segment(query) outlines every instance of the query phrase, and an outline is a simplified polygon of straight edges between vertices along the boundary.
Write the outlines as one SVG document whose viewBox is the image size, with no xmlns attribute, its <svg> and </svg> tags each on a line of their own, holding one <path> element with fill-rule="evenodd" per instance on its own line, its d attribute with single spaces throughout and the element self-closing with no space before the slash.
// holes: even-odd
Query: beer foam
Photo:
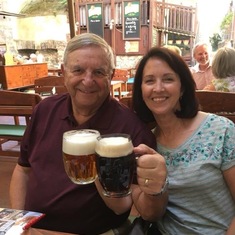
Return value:
<svg viewBox="0 0 235 235">
<path fill-rule="evenodd" d="M 96 147 L 96 153 L 101 156 L 104 157 L 118 157 L 125 156 L 133 152 L 133 146 L 131 141 L 129 141 L 129 139 L 125 137 L 108 137 L 100 140 L 98 145 Z"/>
<path fill-rule="evenodd" d="M 77 132 L 79 133 L 75 133 L 72 135 L 68 135 L 64 138 L 63 145 L 63 152 L 72 155 L 84 155 L 93 154 L 94 152 L 95 147 L 97 140 L 97 136 L 98 138 L 99 134 L 97 134 L 86 132 Z"/>
</svg>

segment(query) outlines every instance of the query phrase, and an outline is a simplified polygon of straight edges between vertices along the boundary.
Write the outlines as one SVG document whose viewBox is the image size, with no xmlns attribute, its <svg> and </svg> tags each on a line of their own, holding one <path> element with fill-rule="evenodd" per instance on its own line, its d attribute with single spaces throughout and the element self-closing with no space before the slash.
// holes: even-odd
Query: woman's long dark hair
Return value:
<svg viewBox="0 0 235 235">
<path fill-rule="evenodd" d="M 181 110 L 177 110 L 175 113 L 176 116 L 180 118 L 192 118 L 197 115 L 199 105 L 195 93 L 196 85 L 193 78 L 190 70 L 185 62 L 181 56 L 167 48 L 153 47 L 149 51 L 141 60 L 137 68 L 134 81 L 133 88 L 133 99 L 132 97 L 133 104 L 133 108 L 137 114 L 143 121 L 147 123 L 155 121 L 154 117 L 150 109 L 146 105 L 143 99 L 141 87 L 143 75 L 143 71 L 147 62 L 151 58 L 158 58 L 163 61 L 165 61 L 174 72 L 179 76 L 181 84 L 182 96 L 179 101 L 180 103 Z"/>
</svg>

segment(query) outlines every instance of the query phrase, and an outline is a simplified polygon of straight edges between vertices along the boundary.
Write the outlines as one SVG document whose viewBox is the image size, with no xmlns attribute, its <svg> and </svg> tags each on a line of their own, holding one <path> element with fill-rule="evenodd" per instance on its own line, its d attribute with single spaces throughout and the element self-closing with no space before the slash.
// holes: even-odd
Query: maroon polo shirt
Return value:
<svg viewBox="0 0 235 235">
<path fill-rule="evenodd" d="M 131 135 L 134 147 L 143 142 L 155 149 L 155 139 L 152 133 L 137 117 L 134 113 L 111 97 L 108 97 L 95 115 L 82 125 L 78 125 L 73 116 L 70 96 L 67 94 L 57 95 L 44 99 L 35 109 L 31 121 L 26 130 L 21 146 L 21 155 L 18 162 L 21 166 L 31 167 L 31 169 L 26 196 L 26 200 L 25 209 L 47 213 L 45 218 L 35 224 L 35 227 L 51 230 L 80 234 L 99 234 L 116 227 L 120 226 L 129 216 L 129 212 L 125 213 L 121 215 L 117 215 L 107 207 L 99 195 L 94 184 L 82 185 L 77 185 L 71 182 L 66 174 L 63 163 L 62 154 L 62 137 L 64 132 L 75 129 L 82 129 L 86 128 L 98 130 L 102 134 L 117 133 L 127 133 Z"/>
</svg>

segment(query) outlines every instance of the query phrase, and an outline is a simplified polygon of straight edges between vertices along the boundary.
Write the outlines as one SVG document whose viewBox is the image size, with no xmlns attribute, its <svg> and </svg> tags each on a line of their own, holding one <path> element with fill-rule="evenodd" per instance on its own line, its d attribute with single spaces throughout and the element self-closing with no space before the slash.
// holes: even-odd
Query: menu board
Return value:
<svg viewBox="0 0 235 235">
<path fill-rule="evenodd" d="M 102 37 L 103 39 L 103 22 L 102 7 L 102 3 L 95 3 L 93 4 L 89 4 L 87 5 L 88 17 L 88 32 L 96 34 Z"/>
<path fill-rule="evenodd" d="M 124 5 L 123 10 L 124 8 L 124 16 L 123 39 L 139 39 L 140 37 L 140 3 L 139 1 L 135 1 L 129 2 L 124 1 L 123 3 Z"/>
</svg>

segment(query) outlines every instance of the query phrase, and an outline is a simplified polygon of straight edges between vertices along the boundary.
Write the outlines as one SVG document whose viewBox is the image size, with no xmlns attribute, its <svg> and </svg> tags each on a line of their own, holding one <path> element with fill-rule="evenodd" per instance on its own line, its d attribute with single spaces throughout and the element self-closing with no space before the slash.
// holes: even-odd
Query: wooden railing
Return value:
<svg viewBox="0 0 235 235">
<path fill-rule="evenodd" d="M 195 7 L 191 7 L 173 4 L 167 3 L 159 2 L 155 1 L 157 2 L 153 2 L 153 18 L 152 16 L 153 26 L 154 26 L 165 31 L 171 32 L 171 31 L 175 33 L 178 32 L 183 34 L 184 33 L 187 35 L 194 35 L 196 31 L 196 9 Z"/>
</svg>

